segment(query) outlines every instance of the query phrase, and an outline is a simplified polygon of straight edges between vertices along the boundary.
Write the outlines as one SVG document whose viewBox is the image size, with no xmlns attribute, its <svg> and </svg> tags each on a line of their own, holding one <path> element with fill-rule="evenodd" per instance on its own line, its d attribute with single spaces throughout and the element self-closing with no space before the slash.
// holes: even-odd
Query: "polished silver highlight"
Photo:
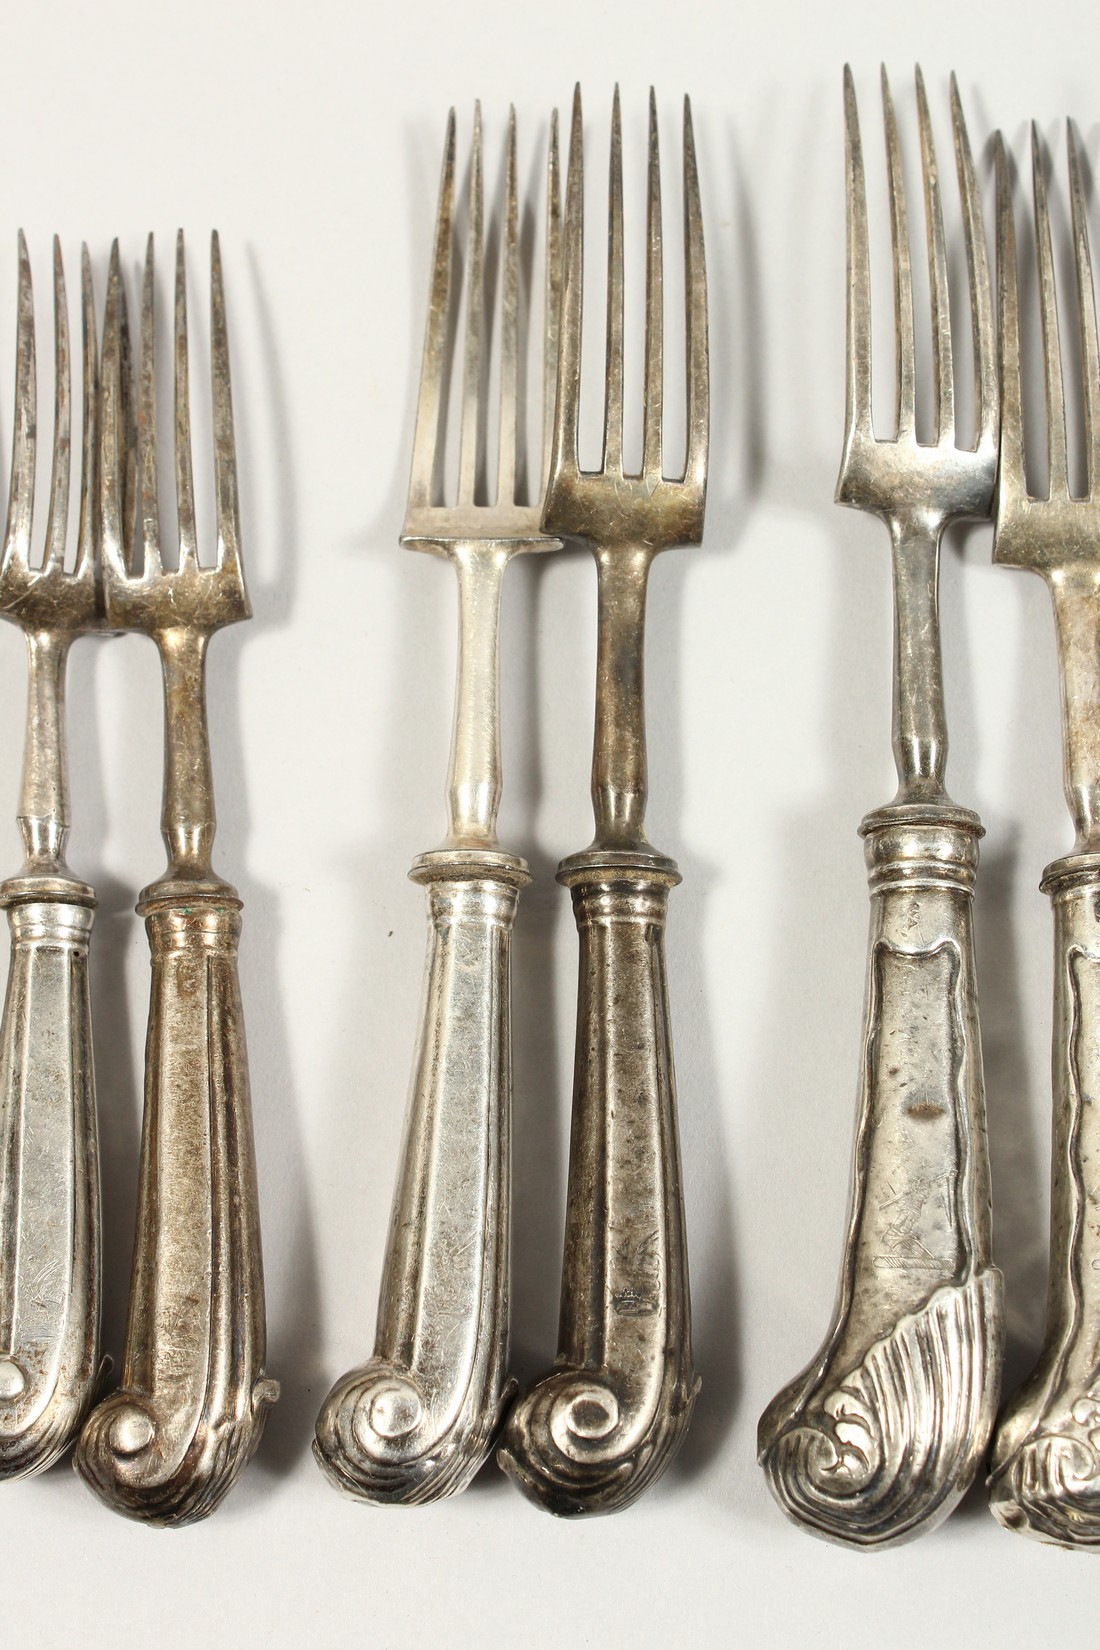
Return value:
<svg viewBox="0 0 1100 1650">
<path fill-rule="evenodd" d="M 8 912 L 12 950 L 0 1038 L 0 1477 L 17 1477 L 44 1469 L 72 1441 L 92 1400 L 97 1368 L 100 1273 L 99 1186 L 87 951 L 96 901 L 92 888 L 73 877 L 65 859 L 69 804 L 64 719 L 66 662 L 74 637 L 103 626 L 92 492 L 98 365 L 88 250 L 82 256 L 83 409 L 78 547 L 74 570 L 65 571 L 71 436 L 69 336 L 65 287 L 59 243 L 54 241 L 55 409 L 50 505 L 42 561 L 32 566 L 32 518 L 37 446 L 35 334 L 29 257 L 20 234 L 16 387 L 11 484 L 0 584 L 0 615 L 23 627 L 28 649 L 29 685 L 23 776 L 18 818 L 25 860 L 19 873 L 0 885 L 0 902 Z"/>
<path fill-rule="evenodd" d="M 421 1019 L 382 1283 L 373 1357 L 335 1383 L 318 1416 L 314 1450 L 320 1466 L 336 1486 L 367 1502 L 421 1504 L 463 1490 L 484 1460 L 513 1387 L 506 1383 L 509 1288 L 511 1060 L 510 1053 L 510 939 L 519 891 L 530 879 L 525 861 L 500 850 L 495 829 L 500 792 L 498 639 L 501 581 L 514 554 L 560 548 L 540 527 L 545 457 L 530 443 L 534 503 L 523 502 L 519 467 L 520 251 L 514 111 L 509 122 L 500 288 L 500 415 L 495 500 L 483 502 L 479 480 L 485 410 L 484 201 L 480 109 L 474 117 L 465 268 L 465 317 L 457 495 L 451 504 L 436 504 L 454 265 L 455 121 L 448 120 L 404 545 L 450 558 L 459 587 L 459 666 L 447 793 L 449 830 L 441 848 L 417 857 L 409 875 L 428 890 L 429 943 Z M 555 382 L 560 278 L 560 212 L 556 115 L 551 122 L 547 192 L 545 380 Z"/>
<path fill-rule="evenodd" d="M 165 689 L 165 771 L 162 828 L 169 860 L 165 874 L 142 892 L 137 909 L 146 919 L 152 966 L 137 1227 L 121 1388 L 95 1409 L 82 1434 L 74 1465 L 97 1494 L 116 1511 L 156 1524 L 183 1525 L 212 1513 L 251 1457 L 279 1386 L 265 1376 L 265 1313 L 248 1071 L 237 969 L 241 900 L 211 867 L 215 817 L 205 698 L 205 655 L 213 631 L 251 616 L 242 574 L 226 319 L 217 236 L 211 251 L 211 354 L 217 566 L 201 566 L 197 552 L 191 461 L 183 234 L 177 242 L 175 298 L 175 467 L 179 546 L 178 571 L 162 567 L 157 479 L 153 245 L 149 239 L 143 292 L 139 381 L 135 421 L 128 332 L 117 244 L 111 256 L 101 378 L 99 501 L 107 614 L 111 628 L 144 630 L 159 647 Z"/>
<path fill-rule="evenodd" d="M 1075 260 L 1087 475 L 1083 496 L 1074 496 L 1068 474 L 1065 404 L 1055 278 L 1042 148 L 1036 128 L 1032 130 L 1033 196 L 1045 378 L 1048 486 L 1044 497 L 1031 496 L 1025 474 L 1020 346 L 1020 311 L 1012 195 L 1003 146 L 997 148 L 1000 328 L 1003 419 L 994 557 L 998 563 L 1031 569 L 1046 578 L 1053 600 L 1062 684 L 1064 785 L 1076 837 L 1071 852 L 1046 867 L 1042 881 L 1054 911 L 1055 949 L 1051 1246 L 1046 1339 L 1035 1370 L 1002 1413 L 995 1440 L 990 1481 L 991 1508 L 1002 1525 L 1039 1539 L 1075 1547 L 1100 1547 L 1100 1224 L 1096 1219 L 1100 1126 L 1095 1099 L 1100 1083 L 1100 355 L 1079 142 L 1071 123 L 1068 130 L 1068 173 Z"/>
<path fill-rule="evenodd" d="M 837 501 L 880 515 L 892 536 L 895 604 L 893 746 L 899 784 L 895 800 L 862 821 L 871 898 L 870 943 L 851 1214 L 834 1320 L 819 1355 L 774 1400 L 760 1420 L 758 1449 L 770 1485 L 785 1513 L 820 1536 L 866 1548 L 913 1538 L 945 1518 L 968 1488 L 985 1450 L 997 1407 L 1003 1338 L 1001 1277 L 991 1263 L 990 1196 L 972 930 L 972 898 L 981 826 L 977 815 L 950 802 L 944 783 L 947 749 L 938 618 L 938 545 L 948 521 L 990 513 L 997 459 L 998 402 L 990 278 L 976 178 L 954 78 L 951 101 L 974 336 L 977 430 L 972 450 L 957 445 L 945 240 L 930 119 L 920 70 L 916 76 L 931 298 L 934 411 L 931 442 L 917 441 L 913 307 L 905 199 L 895 115 L 884 70 L 882 77 L 893 245 L 897 355 L 896 433 L 893 439 L 876 438 L 872 427 L 870 269 L 864 173 L 853 80 L 846 68 L 848 327 L 847 431 Z"/>
<path fill-rule="evenodd" d="M 709 428 L 707 304 L 701 209 L 690 109 L 685 98 L 683 125 L 686 289 L 687 449 L 683 479 L 665 479 L 662 464 L 663 333 L 661 203 L 655 99 L 650 93 L 643 460 L 641 475 L 623 473 L 623 226 L 620 109 L 617 91 L 612 116 L 605 435 L 602 471 L 581 472 L 578 456 L 583 260 L 582 118 L 579 87 L 574 102 L 565 232 L 561 345 L 551 466 L 543 524 L 547 531 L 588 540 L 598 571 L 598 647 L 592 792 L 596 827 L 592 847 L 563 861 L 557 876 L 571 890 L 580 939 L 578 1026 L 559 1344 L 555 1370 L 534 1383 L 509 1415 L 498 1459 L 529 1497 L 558 1515 L 611 1512 L 629 1505 L 662 1473 L 686 1433 L 698 1388 L 692 1361 L 688 1275 L 664 952 L 667 895 L 680 879 L 675 863 L 651 846 L 644 828 L 647 787 L 643 658 L 646 593 L 650 563 L 663 548 L 700 543 L 703 532 Z"/>
</svg>

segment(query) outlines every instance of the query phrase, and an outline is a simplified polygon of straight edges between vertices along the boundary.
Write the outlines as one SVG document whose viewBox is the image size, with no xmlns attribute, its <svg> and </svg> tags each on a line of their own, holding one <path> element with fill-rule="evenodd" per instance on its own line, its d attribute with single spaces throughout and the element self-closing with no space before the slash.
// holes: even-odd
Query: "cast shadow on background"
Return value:
<svg viewBox="0 0 1100 1650">
<path fill-rule="evenodd" d="M 235 283 L 242 307 L 247 293 L 256 322 L 255 336 L 263 352 L 257 378 L 265 393 L 238 397 L 235 412 L 238 458 L 243 478 L 273 472 L 278 477 L 268 519 L 276 524 L 271 544 L 261 546 L 249 528 L 247 490 L 242 499 L 243 562 L 254 615 L 252 623 L 233 627 L 210 647 L 209 703 L 217 719 L 214 769 L 218 803 L 220 867 L 244 900 L 241 971 L 246 1034 L 262 1022 L 263 1034 L 249 1036 L 248 1049 L 258 1168 L 261 1230 L 270 1235 L 264 1247 L 267 1320 L 267 1372 L 280 1382 L 281 1395 L 266 1424 L 254 1467 L 279 1477 L 287 1474 L 307 1449 L 311 1434 L 320 1332 L 320 1282 L 312 1199 L 302 1142 L 300 1107 L 285 1029 L 290 1016 L 278 970 L 282 933 L 274 891 L 254 880 L 248 870 L 249 806 L 245 788 L 247 728 L 258 707 L 243 702 L 241 662 L 245 648 L 262 642 L 276 644 L 293 617 L 301 550 L 299 495 L 287 391 L 280 364 L 279 334 L 257 252 L 249 246 Z M 261 464 L 259 454 L 266 447 L 275 464 Z"/>
<path fill-rule="evenodd" d="M 748 516 L 764 485 L 768 409 L 765 395 L 767 337 L 764 318 L 760 248 L 749 185 L 732 125 L 717 139 L 706 121 L 699 130 L 700 170 L 711 199 L 729 194 L 730 234 L 722 234 L 717 220 L 707 238 L 710 325 L 711 427 L 706 531 L 702 548 L 677 551 L 662 559 L 650 612 L 651 704 L 657 709 L 651 739 L 660 817 L 664 798 L 684 795 L 685 718 L 706 715 L 705 707 L 684 703 L 682 656 L 692 648 L 688 583 L 704 557 L 724 569 L 731 602 L 736 601 L 736 556 Z M 743 1105 L 751 1090 L 739 1083 L 737 1094 L 723 1094 L 719 1085 L 711 1007 L 716 983 L 707 976 L 707 925 L 722 874 L 744 875 L 745 861 L 705 858 L 676 834 L 663 846 L 678 860 L 684 881 L 671 900 L 668 944 L 674 1054 L 676 1050 L 677 1004 L 690 1005 L 691 1051 L 692 1087 L 678 1090 L 692 1293 L 693 1351 L 701 1385 L 691 1426 L 670 1475 L 690 1481 L 711 1467 L 737 1419 L 742 1383 L 742 1286 L 735 1249 L 734 1195 L 728 1172 L 726 1109 Z M 712 726 L 734 728 L 744 706 L 715 705 Z M 723 738 L 710 743 L 707 759 L 717 765 L 733 760 L 734 731 L 729 746 Z M 733 817 L 728 840 L 736 839 L 738 820 Z"/>
</svg>

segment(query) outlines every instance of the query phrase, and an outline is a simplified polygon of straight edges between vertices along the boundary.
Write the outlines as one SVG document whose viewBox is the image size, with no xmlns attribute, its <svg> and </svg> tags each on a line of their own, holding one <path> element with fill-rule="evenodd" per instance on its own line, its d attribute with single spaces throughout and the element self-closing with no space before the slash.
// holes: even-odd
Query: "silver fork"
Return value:
<svg viewBox="0 0 1100 1650">
<path fill-rule="evenodd" d="M 689 102 L 684 104 L 687 409 L 687 451 L 683 479 L 665 479 L 662 466 L 663 352 L 661 200 L 655 98 L 649 105 L 644 443 L 641 475 L 623 471 L 623 227 L 620 111 L 617 90 L 612 115 L 606 399 L 603 467 L 594 474 L 580 471 L 577 448 L 583 270 L 583 128 L 579 87 L 573 109 L 565 232 L 561 339 L 553 446 L 543 523 L 546 531 L 588 539 L 598 570 L 598 650 L 592 791 L 596 830 L 592 847 L 563 861 L 557 876 L 571 890 L 581 949 L 576 1063 L 558 1354 L 554 1371 L 536 1381 L 510 1413 L 498 1460 L 529 1496 L 558 1515 L 609 1512 L 629 1505 L 661 1474 L 687 1431 L 697 1389 L 692 1362 L 688 1276 L 664 953 L 668 891 L 681 880 L 675 863 L 651 846 L 643 826 L 647 795 L 643 660 L 648 569 L 659 550 L 701 542 L 705 504 L 709 411 L 706 283 L 700 198 Z"/>
<path fill-rule="evenodd" d="M 896 799 L 861 822 L 871 893 L 870 946 L 851 1213 L 834 1322 L 816 1359 L 768 1407 L 759 1426 L 760 1460 L 783 1511 L 818 1535 L 865 1547 L 914 1537 L 946 1517 L 969 1486 L 986 1446 L 996 1410 L 1003 1336 L 1001 1278 L 991 1263 L 989 1181 L 972 932 L 972 897 L 981 821 L 949 800 L 944 781 L 947 750 L 938 619 L 938 552 L 943 529 L 950 520 L 990 514 L 997 460 L 998 403 L 990 283 L 979 195 L 955 79 L 951 82 L 952 118 L 970 290 L 978 429 L 972 450 L 959 446 L 956 432 L 946 250 L 933 138 L 923 80 L 916 72 L 931 297 L 934 427 L 930 443 L 916 436 L 914 327 L 906 209 L 896 122 L 885 69 L 882 76 L 893 246 L 897 356 L 897 429 L 893 439 L 875 438 L 871 412 L 870 274 L 865 185 L 854 83 L 844 69 L 847 158 L 848 326 L 847 433 L 836 498 L 881 516 L 892 537 L 895 605 L 893 747 L 899 782 Z"/>
<path fill-rule="evenodd" d="M 162 568 L 157 473 L 153 242 L 149 237 L 142 302 L 140 376 L 136 428 L 131 413 L 130 352 L 117 242 L 111 256 L 101 379 L 100 505 L 107 617 L 112 628 L 144 630 L 159 647 L 165 690 L 165 770 L 162 828 L 168 854 L 167 871 L 141 893 L 137 909 L 147 922 L 152 968 L 138 1212 L 121 1388 L 95 1409 L 82 1434 L 74 1464 L 90 1486 L 114 1510 L 152 1523 L 182 1525 L 213 1512 L 253 1453 L 278 1385 L 264 1376 L 265 1314 L 248 1072 L 237 968 L 241 900 L 211 867 L 215 817 L 205 698 L 205 656 L 213 631 L 251 616 L 242 574 L 227 329 L 217 235 L 211 250 L 211 354 L 217 566 L 199 565 L 191 461 L 184 248 L 182 232 L 177 243 L 175 295 L 175 463 L 179 545 L 178 572 Z"/>
<path fill-rule="evenodd" d="M 13 940 L 0 1040 L 0 1477 L 16 1477 L 43 1469 L 71 1442 L 92 1399 L 97 1360 L 100 1274 L 99 1184 L 87 949 L 96 901 L 91 887 L 73 877 L 65 858 L 69 810 L 64 714 L 66 658 L 75 636 L 102 629 L 103 613 L 92 499 L 98 366 L 88 249 L 82 254 L 83 406 L 78 553 L 72 573 L 63 566 L 68 518 L 71 426 L 69 344 L 65 286 L 59 242 L 54 242 L 55 354 L 55 418 L 49 516 L 42 565 L 30 563 L 37 438 L 34 316 L 29 256 L 20 234 L 16 390 L 11 486 L 0 586 L 0 614 L 24 628 L 29 666 L 27 727 L 18 820 L 25 855 L 20 872 L 0 886 Z"/>
<path fill-rule="evenodd" d="M 1033 1374 L 1005 1408 L 995 1438 L 990 1485 L 991 1508 L 1002 1525 L 1040 1539 L 1080 1547 L 1100 1547 L 1100 1225 L 1096 1218 L 1099 1125 L 1095 1102 L 1100 1074 L 1100 657 L 1100 358 L 1079 144 L 1072 123 L 1068 127 L 1068 174 L 1077 281 L 1087 479 L 1083 496 L 1070 492 L 1062 362 L 1047 194 L 1039 134 L 1032 128 L 1033 193 L 1044 360 L 1049 478 L 1046 497 L 1031 497 L 1025 477 L 1016 249 L 1012 197 L 1004 149 L 997 148 L 1000 329 L 1003 416 L 994 557 L 998 563 L 1038 571 L 1050 586 L 1056 623 L 1063 704 L 1064 785 L 1076 837 L 1071 852 L 1046 867 L 1041 884 L 1052 901 L 1055 927 L 1054 1104 L 1048 1321 L 1044 1346 Z"/>
<path fill-rule="evenodd" d="M 560 548 L 559 540 L 540 531 L 542 454 L 534 503 L 521 503 L 517 482 L 519 354 L 519 244 L 514 110 L 509 125 L 502 262 L 499 454 L 495 503 L 480 503 L 477 486 L 483 395 L 483 193 L 480 109 L 475 110 L 469 202 L 461 433 L 457 498 L 449 505 L 435 504 L 454 253 L 455 122 L 448 120 L 436 232 L 432 284 L 403 545 L 448 557 L 459 583 L 459 666 L 447 792 L 449 829 L 441 848 L 416 858 L 409 875 L 428 889 L 429 943 L 420 1026 L 382 1283 L 373 1357 L 337 1381 L 318 1415 L 314 1454 L 334 1485 L 367 1502 L 421 1504 L 462 1490 L 483 1462 L 513 1386 L 507 1384 L 510 1197 L 510 939 L 519 891 L 530 879 L 525 861 L 500 850 L 495 826 L 500 795 L 498 643 L 501 580 L 514 554 Z M 544 405 L 554 383 L 560 274 L 560 218 L 556 114 L 549 144 Z"/>
</svg>

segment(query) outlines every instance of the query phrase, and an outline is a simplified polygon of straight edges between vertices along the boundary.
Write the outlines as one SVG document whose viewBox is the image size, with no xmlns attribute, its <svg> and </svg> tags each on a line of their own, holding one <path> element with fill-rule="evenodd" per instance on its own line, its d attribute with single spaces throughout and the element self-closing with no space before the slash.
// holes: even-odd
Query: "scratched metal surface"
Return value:
<svg viewBox="0 0 1100 1650">
<path fill-rule="evenodd" d="M 241 955 L 264 1236 L 269 1370 L 283 1385 L 256 1457 L 215 1517 L 191 1530 L 154 1536 L 104 1510 L 62 1462 L 36 1479 L 0 1486 L 5 1630 L 53 1644 L 342 1644 L 367 1633 L 380 1645 L 753 1643 L 766 1646 L 1091 1643 L 1094 1613 L 1089 1559 L 1052 1552 L 998 1528 L 978 1489 L 929 1537 L 877 1558 L 817 1542 L 784 1521 L 755 1462 L 757 1416 L 826 1332 L 845 1227 L 867 932 L 867 888 L 856 824 L 890 787 L 890 550 L 879 523 L 833 504 L 844 425 L 844 164 L 841 68 L 847 58 L 870 116 L 881 58 L 891 66 L 903 135 L 915 129 L 910 65 L 921 60 L 942 147 L 948 71 L 959 74 L 992 247 L 992 131 L 999 124 L 1021 171 L 1033 116 L 1061 162 L 1064 115 L 1076 115 L 1091 168 L 1100 166 L 1096 17 L 1065 0 L 1043 9 L 1043 51 L 1028 14 L 952 6 L 729 8 L 563 4 L 529 15 L 494 0 L 467 14 L 417 1 L 381 14 L 324 0 L 307 9 L 196 0 L 183 15 L 110 0 L 96 9 L 66 3 L 28 11 L 0 72 L 8 138 L 0 199 L 0 448 L 11 438 L 17 226 L 25 228 L 42 304 L 54 230 L 73 269 L 85 238 L 101 305 L 114 234 L 132 298 L 149 229 L 165 254 L 180 224 L 196 248 L 219 229 L 230 321 L 243 535 L 254 621 L 216 636 L 209 657 L 219 853 L 245 903 Z M 700 1398 L 683 1451 L 641 1503 L 580 1529 L 530 1507 L 491 1462 L 462 1497 L 408 1512 L 359 1508 L 331 1491 L 309 1454 L 317 1407 L 371 1338 L 416 1020 L 425 941 L 422 892 L 405 881 L 409 860 L 442 832 L 455 644 L 454 579 L 438 561 L 401 552 L 441 138 L 452 101 L 468 138 L 475 95 L 483 98 L 488 187 L 499 210 L 508 100 L 518 106 L 520 179 L 537 187 L 551 106 L 566 108 L 578 76 L 586 92 L 591 222 L 602 210 L 611 91 L 621 82 L 628 222 L 643 212 L 647 88 L 657 79 L 665 157 L 678 154 L 678 98 L 691 92 L 707 242 L 714 402 L 705 544 L 660 558 L 652 575 L 648 644 L 649 827 L 684 875 L 669 904 L 667 940 Z M 1038 876 L 1072 841 L 1063 801 L 1053 623 L 1042 581 L 992 564 L 989 526 L 951 529 L 941 567 L 949 786 L 985 823 L 974 912 L 994 1203 L 994 1258 L 1005 1274 L 1006 1391 L 1030 1369 L 1044 1334 L 1050 1121 L 1051 916 Z M 575 923 L 553 868 L 587 836 L 596 631 L 592 558 L 569 553 L 517 561 L 503 592 L 501 838 L 533 868 L 514 929 L 514 1373 L 541 1371 L 556 1342 L 577 963 Z M 121 1354 L 136 1191 L 148 949 L 133 901 L 160 869 L 161 691 L 155 648 L 135 637 L 79 640 L 70 657 L 71 860 L 99 895 L 90 961 L 104 1179 L 104 1349 Z M 17 797 L 25 686 L 24 646 L 8 626 L 0 638 L 0 790 Z M 641 236 L 627 235 L 627 451 L 641 451 Z M 204 384 L 192 385 L 200 543 L 214 526 Z M 889 274 L 881 256 L 875 275 L 876 405 L 891 400 Z M 865 130 L 874 247 L 888 235 L 883 156 L 870 118 Z M 585 326 L 586 381 L 602 376 L 599 304 Z M 1051 198 L 1060 258 L 1069 254 L 1065 194 Z M 582 444 L 597 463 L 599 407 L 583 410 Z M 209 347 L 196 287 L 194 359 Z M 586 251 L 597 290 L 603 249 L 592 234 Z M 918 342 L 918 419 L 930 368 Z M 683 370 L 669 327 L 668 385 Z M 669 257 L 668 312 L 683 298 Z M 670 171 L 666 235 L 680 211 Z"/>
</svg>

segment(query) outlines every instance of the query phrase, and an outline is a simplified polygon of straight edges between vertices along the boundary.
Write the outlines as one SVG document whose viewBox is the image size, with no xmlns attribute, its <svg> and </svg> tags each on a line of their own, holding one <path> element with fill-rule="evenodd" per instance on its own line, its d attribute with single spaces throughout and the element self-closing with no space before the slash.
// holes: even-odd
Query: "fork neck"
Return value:
<svg viewBox="0 0 1100 1650">
<path fill-rule="evenodd" d="M 216 827 L 205 690 L 205 659 L 210 633 L 189 625 L 166 628 L 154 634 L 162 660 L 165 703 L 165 759 L 162 831 L 168 855 L 167 883 L 182 882 L 219 888 L 225 886 L 212 870 L 211 856 Z"/>
<path fill-rule="evenodd" d="M 648 794 L 644 678 L 644 640 L 648 575 L 655 553 L 650 547 L 592 546 L 598 570 L 598 641 L 592 793 L 595 828 L 593 850 L 635 851 L 652 856 L 644 824 Z"/>
<path fill-rule="evenodd" d="M 894 628 L 894 684 L 892 741 L 898 782 L 897 803 L 948 803 L 945 780 L 948 745 L 943 688 L 938 599 L 939 546 L 944 524 L 942 517 L 921 511 L 888 520 L 893 550 Z"/>
<path fill-rule="evenodd" d="M 448 834 L 443 847 L 448 849 L 497 850 L 496 822 L 502 788 L 499 717 L 499 617 L 503 574 L 515 547 L 509 540 L 455 540 L 445 547 L 456 569 L 459 589 L 459 658 L 447 788 Z"/>
<path fill-rule="evenodd" d="M 22 876 L 66 877 L 68 873 L 64 855 L 70 820 L 64 715 L 65 673 L 71 633 L 43 628 L 25 631 L 28 651 L 28 698 L 24 760 L 18 822 L 26 856 Z"/>
</svg>

